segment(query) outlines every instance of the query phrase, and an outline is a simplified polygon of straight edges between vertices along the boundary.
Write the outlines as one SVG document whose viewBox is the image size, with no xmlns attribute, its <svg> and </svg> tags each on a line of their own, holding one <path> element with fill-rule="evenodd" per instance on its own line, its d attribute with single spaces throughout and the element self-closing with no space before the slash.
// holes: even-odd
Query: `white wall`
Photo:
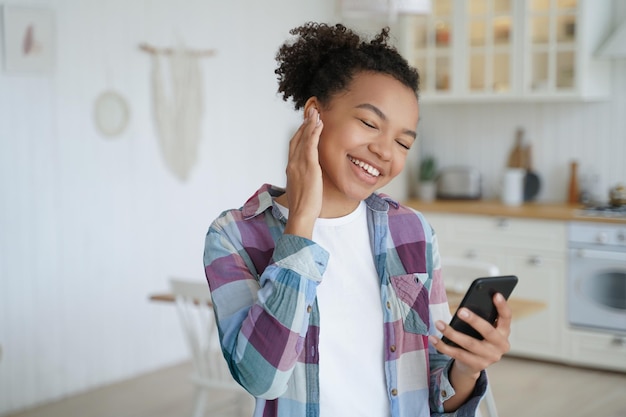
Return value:
<svg viewBox="0 0 626 417">
<path fill-rule="evenodd" d="M 170 275 L 204 280 L 202 261 L 204 235 L 210 221 L 226 208 L 239 205 L 263 182 L 283 184 L 286 144 L 300 117 L 276 95 L 274 54 L 291 28 L 309 20 L 334 21 L 334 1 L 274 0 L 187 1 L 163 0 L 19 0 L 4 4 L 47 7 L 55 12 L 57 34 L 56 71 L 46 75 L 0 73 L 0 344 L 4 352 L 0 364 L 0 415 L 177 362 L 187 357 L 173 306 L 148 302 L 148 294 L 166 289 Z M 202 62 L 206 106 L 198 164 L 187 182 L 181 182 L 169 173 L 163 163 L 152 123 L 149 56 L 137 48 L 142 41 L 158 46 L 174 46 L 179 37 L 189 48 L 216 49 L 217 55 Z M 125 95 L 131 107 L 130 127 L 116 140 L 105 139 L 97 133 L 92 122 L 92 105 L 98 94 L 111 87 Z"/>
</svg>

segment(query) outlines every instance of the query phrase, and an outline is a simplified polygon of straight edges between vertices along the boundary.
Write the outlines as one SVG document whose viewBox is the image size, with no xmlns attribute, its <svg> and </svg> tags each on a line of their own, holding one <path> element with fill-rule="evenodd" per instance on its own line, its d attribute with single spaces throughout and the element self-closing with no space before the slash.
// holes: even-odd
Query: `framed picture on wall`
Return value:
<svg viewBox="0 0 626 417">
<path fill-rule="evenodd" d="M 3 5 L 2 16 L 4 68 L 8 72 L 27 72 L 48 73 L 53 70 L 55 58 L 55 22 L 53 11 L 48 9 Z"/>
</svg>

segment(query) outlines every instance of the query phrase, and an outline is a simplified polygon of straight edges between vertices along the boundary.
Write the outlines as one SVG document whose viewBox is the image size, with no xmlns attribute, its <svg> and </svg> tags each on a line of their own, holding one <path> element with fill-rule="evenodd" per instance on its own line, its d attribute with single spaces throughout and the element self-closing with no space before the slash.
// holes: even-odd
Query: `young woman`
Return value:
<svg viewBox="0 0 626 417">
<path fill-rule="evenodd" d="M 290 142 L 286 189 L 264 184 L 241 208 L 224 212 L 208 229 L 203 261 L 215 308 L 223 353 L 234 378 L 257 399 L 254 416 L 323 416 L 437 416 L 442 415 L 473 416 L 486 387 L 485 368 L 497 361 L 508 350 L 511 312 L 502 296 L 493 297 L 500 316 L 496 328 L 467 310 L 461 317 L 485 337 L 480 341 L 454 331 L 447 325 L 450 315 L 441 274 L 436 237 L 422 215 L 375 191 L 402 172 L 410 148 L 415 144 L 418 119 L 418 73 L 389 45 L 387 28 L 369 42 L 343 26 L 310 23 L 292 30 L 295 40 L 284 44 L 277 53 L 279 92 L 304 114 L 303 123 Z M 443 334 L 463 348 L 450 347 L 439 340 Z"/>
</svg>

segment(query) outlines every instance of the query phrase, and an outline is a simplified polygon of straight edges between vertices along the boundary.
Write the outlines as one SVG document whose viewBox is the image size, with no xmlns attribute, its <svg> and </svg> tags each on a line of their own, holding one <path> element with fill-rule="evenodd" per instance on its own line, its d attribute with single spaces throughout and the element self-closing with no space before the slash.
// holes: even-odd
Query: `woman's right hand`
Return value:
<svg viewBox="0 0 626 417">
<path fill-rule="evenodd" d="M 311 239 L 314 223 L 321 213 L 323 188 L 322 181 L 322 172 L 318 156 L 318 146 L 323 124 L 319 117 L 319 112 L 314 106 L 310 106 L 302 125 L 290 140 L 288 162 L 286 170 L 287 182 L 286 193 L 289 211 L 289 216 L 284 233 L 302 236 Z"/>
</svg>

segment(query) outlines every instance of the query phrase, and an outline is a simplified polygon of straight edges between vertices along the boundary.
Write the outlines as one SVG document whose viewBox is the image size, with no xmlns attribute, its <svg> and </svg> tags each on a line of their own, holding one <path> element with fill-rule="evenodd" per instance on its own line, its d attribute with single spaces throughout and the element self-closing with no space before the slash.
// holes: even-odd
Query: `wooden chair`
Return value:
<svg viewBox="0 0 626 417">
<path fill-rule="evenodd" d="M 185 338 L 191 353 L 193 368 L 190 378 L 195 387 L 193 412 L 192 417 L 203 417 L 207 411 L 211 411 L 210 416 L 217 416 L 216 412 L 235 407 L 238 415 L 243 417 L 244 413 L 248 413 L 246 405 L 252 401 L 252 397 L 240 386 L 233 380 L 221 351 L 218 336 L 217 326 L 214 316 L 209 289 L 206 282 L 170 279 L 170 287 L 175 298 L 175 302 Z M 224 398 L 223 390 L 232 391 L 235 395 Z"/>
<path fill-rule="evenodd" d="M 496 265 L 478 260 L 459 258 L 442 258 L 442 271 L 447 291 L 460 292 L 464 293 L 475 278 L 500 275 L 499 269 Z M 490 385 L 488 385 L 487 390 L 482 402 L 486 409 L 488 417 L 498 417 L 495 401 Z M 482 415 L 480 410 L 478 410 L 477 416 L 481 417 Z"/>
</svg>

